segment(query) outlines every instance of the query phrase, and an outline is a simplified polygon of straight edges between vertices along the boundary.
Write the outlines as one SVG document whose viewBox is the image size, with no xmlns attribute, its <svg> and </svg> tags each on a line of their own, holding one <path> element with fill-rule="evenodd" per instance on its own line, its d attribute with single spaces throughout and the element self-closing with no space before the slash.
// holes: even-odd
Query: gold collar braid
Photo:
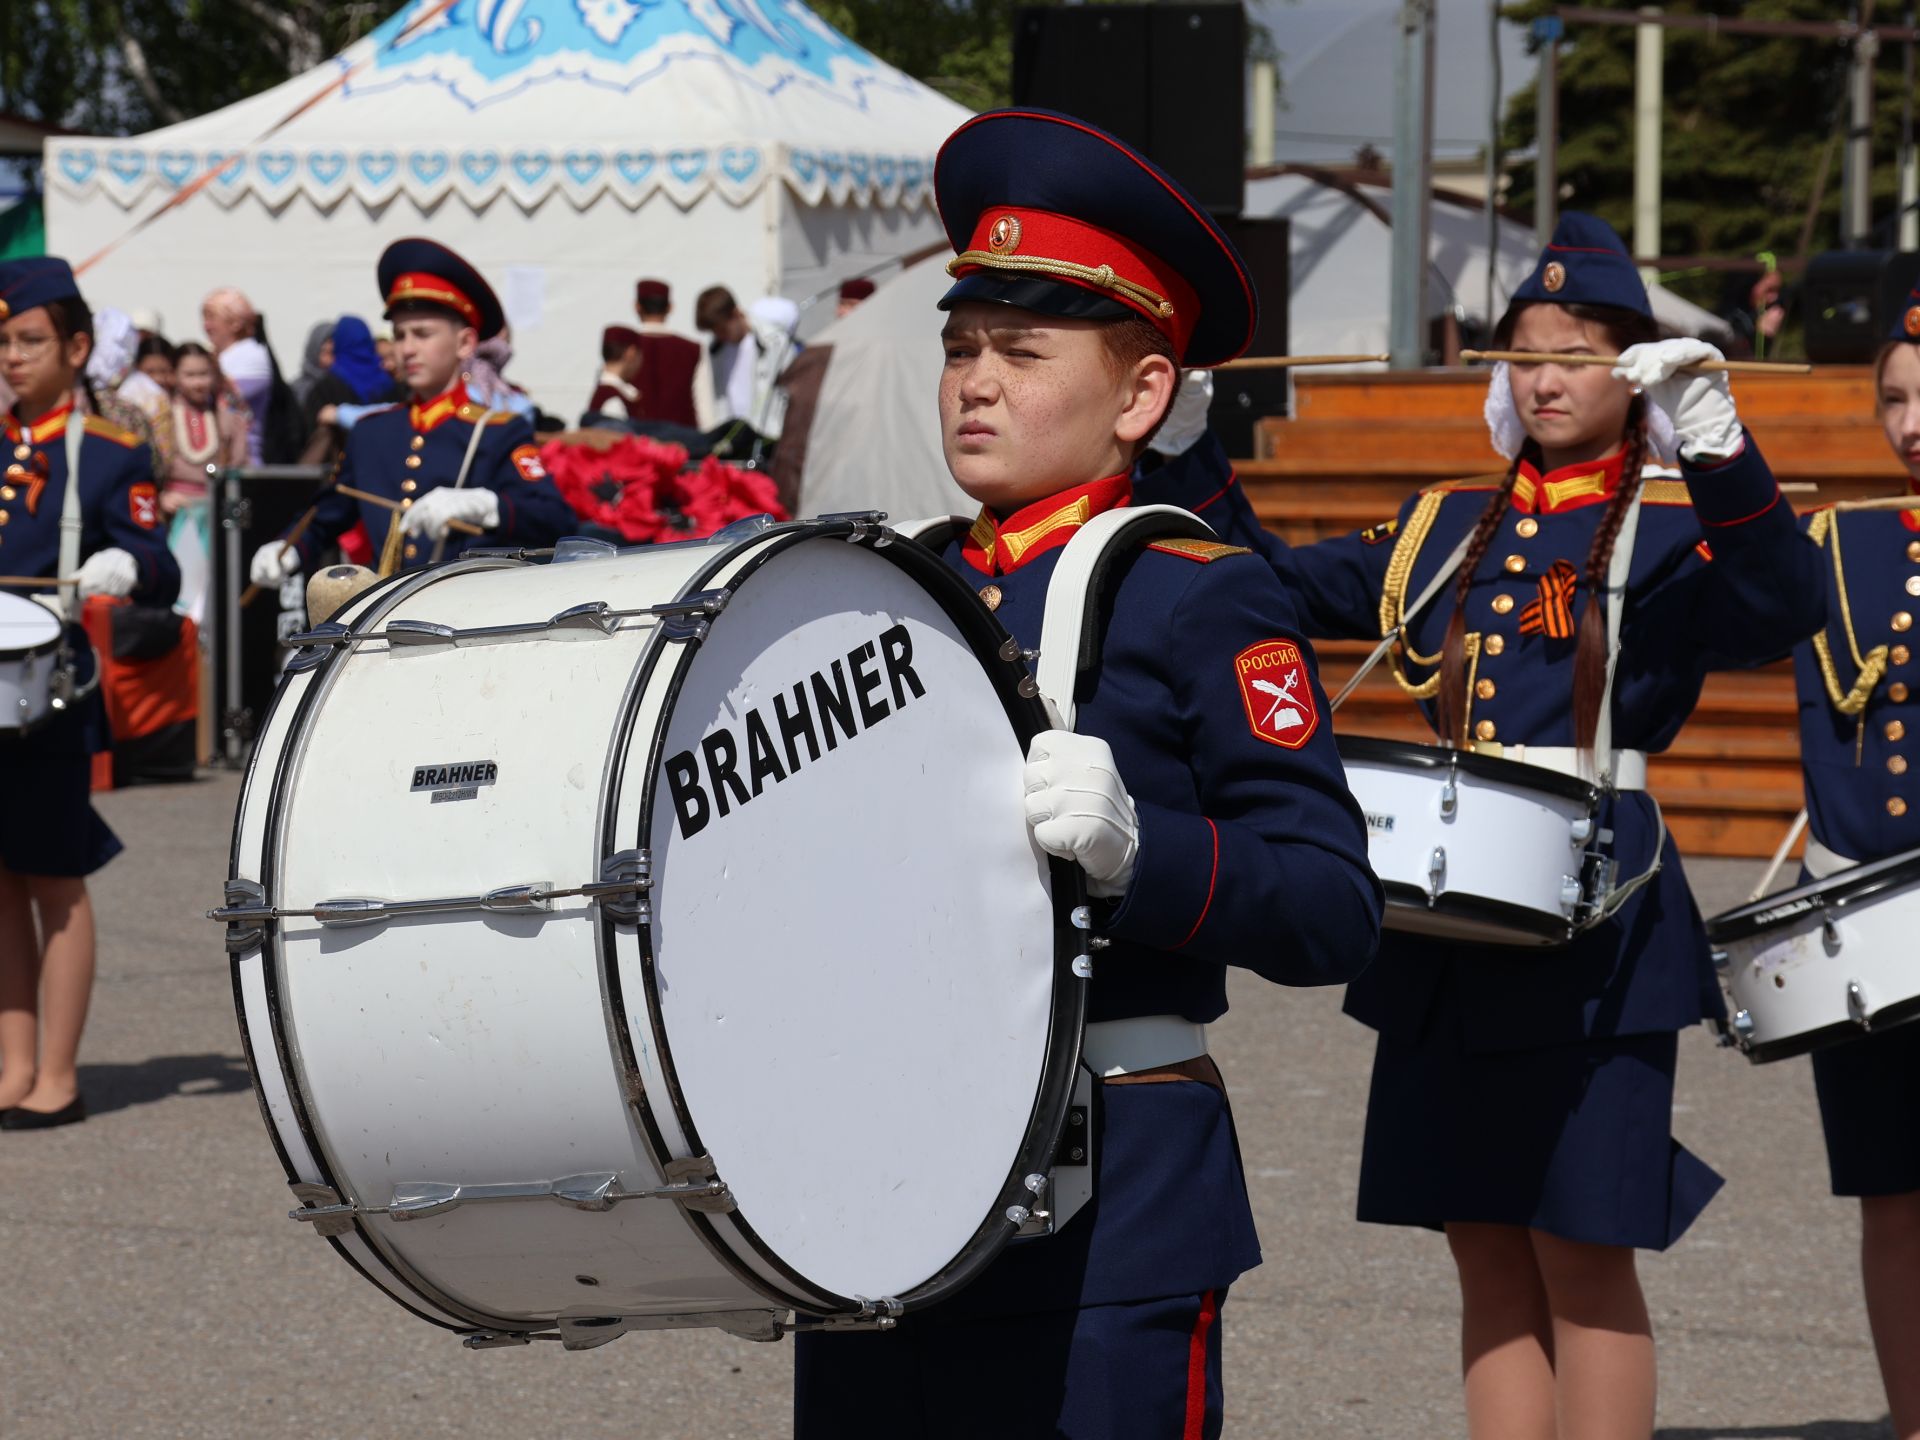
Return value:
<svg viewBox="0 0 1920 1440">
<path fill-rule="evenodd" d="M 1113 291 L 1152 311 L 1163 319 L 1172 317 L 1176 311 L 1170 301 L 1142 285 L 1117 275 L 1109 264 L 1091 267 L 1072 262 L 1019 255 L 1003 255 L 988 251 L 970 249 L 957 255 L 945 266 L 949 275 L 955 275 L 960 267 L 974 265 L 993 270 L 1046 275 L 1070 279 L 1099 288 Z"/>
</svg>

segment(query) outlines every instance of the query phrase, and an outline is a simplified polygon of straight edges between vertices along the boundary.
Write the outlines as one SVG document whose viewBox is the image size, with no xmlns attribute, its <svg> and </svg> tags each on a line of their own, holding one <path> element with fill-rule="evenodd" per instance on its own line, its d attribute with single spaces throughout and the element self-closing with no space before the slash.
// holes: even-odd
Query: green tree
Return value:
<svg viewBox="0 0 1920 1440">
<path fill-rule="evenodd" d="M 1808 247 L 1811 253 L 1838 245 L 1841 159 L 1835 122 L 1845 101 L 1850 50 L 1840 41 L 1760 37 L 1671 29 L 1665 33 L 1661 227 L 1662 253 L 1748 258 L 1769 250 L 1784 259 L 1800 254 L 1803 226 L 1827 157 Z M 1560 54 L 1560 206 L 1593 211 L 1629 235 L 1632 221 L 1634 31 L 1628 26 L 1570 25 Z M 1896 200 L 1895 153 L 1900 115 L 1901 55 L 1896 45 L 1884 48 L 1876 65 L 1872 189 L 1875 219 L 1891 216 Z M 1843 7 L 1815 0 L 1676 0 L 1666 12 L 1755 19 L 1832 21 Z M 1537 94 L 1531 85 L 1511 99 L 1503 128 L 1502 147 L 1529 156 L 1514 167 L 1510 204 L 1527 213 L 1533 205 Z M 1676 278 L 1674 288 L 1705 304 L 1717 304 L 1722 280 L 1712 275 Z M 1528 22 L 1555 8 L 1545 0 L 1507 5 L 1508 18 Z M 1898 20 L 1897 7 L 1881 5 L 1881 20 Z"/>
</svg>

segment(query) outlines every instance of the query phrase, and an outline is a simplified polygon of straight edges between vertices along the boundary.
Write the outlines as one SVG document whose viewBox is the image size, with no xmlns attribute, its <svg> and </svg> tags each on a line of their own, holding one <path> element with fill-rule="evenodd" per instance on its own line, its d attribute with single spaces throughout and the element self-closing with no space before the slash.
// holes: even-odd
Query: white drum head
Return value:
<svg viewBox="0 0 1920 1440">
<path fill-rule="evenodd" d="M 45 606 L 30 598 L 16 594 L 0 592 L 0 655 L 34 649 L 55 642 L 61 632 L 61 621 Z"/>
<path fill-rule="evenodd" d="M 656 756 L 647 843 L 655 861 L 648 989 L 662 1040 L 682 1125 L 711 1158 L 739 1207 L 732 1221 L 776 1261 L 818 1289 L 843 1297 L 898 1297 L 929 1283 L 989 1231 L 1006 1230 L 1003 1212 L 1047 1077 L 1055 1003 L 1056 933 L 1047 862 L 1029 840 L 1020 802 L 1024 746 L 980 657 L 934 598 L 887 559 L 832 539 L 788 546 L 743 581 L 685 668 Z M 629 773 L 647 774 L 647 757 L 637 749 Z"/>
</svg>

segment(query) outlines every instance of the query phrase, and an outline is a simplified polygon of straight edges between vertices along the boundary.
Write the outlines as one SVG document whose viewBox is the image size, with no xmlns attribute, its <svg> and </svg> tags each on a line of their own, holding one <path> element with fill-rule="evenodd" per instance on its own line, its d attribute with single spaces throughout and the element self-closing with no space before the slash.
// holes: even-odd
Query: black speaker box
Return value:
<svg viewBox="0 0 1920 1440">
<path fill-rule="evenodd" d="M 1012 87 L 1013 103 L 1059 110 L 1098 125 L 1147 155 L 1215 215 L 1237 215 L 1242 208 L 1244 184 L 1246 20 L 1239 3 L 1137 5 L 1108 4 L 1021 9 L 1015 18 Z"/>
<path fill-rule="evenodd" d="M 1260 299 L 1260 317 L 1248 354 L 1254 356 L 1278 356 L 1288 354 L 1288 298 L 1290 286 L 1289 225 L 1285 219 L 1244 217 L 1220 222 L 1249 267 Z M 1290 395 L 1288 372 L 1281 369 L 1261 370 L 1220 370 L 1214 376 L 1215 394 L 1208 421 L 1232 458 L 1250 458 L 1256 453 L 1255 432 L 1259 419 L 1287 415 Z"/>
<path fill-rule="evenodd" d="M 1920 252 L 1874 250 L 1838 251 L 1823 252 L 1810 261 L 1803 280 L 1803 314 L 1808 358 L 1816 363 L 1869 363 L 1906 305 L 1906 298 L 1920 278 Z"/>
</svg>

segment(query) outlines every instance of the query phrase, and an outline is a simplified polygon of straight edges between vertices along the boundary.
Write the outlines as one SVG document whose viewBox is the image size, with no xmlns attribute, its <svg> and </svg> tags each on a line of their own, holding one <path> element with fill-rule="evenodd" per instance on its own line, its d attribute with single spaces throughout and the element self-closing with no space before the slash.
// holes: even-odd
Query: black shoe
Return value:
<svg viewBox="0 0 1920 1440">
<path fill-rule="evenodd" d="M 44 1112 L 17 1106 L 0 1113 L 0 1129 L 8 1132 L 49 1129 L 82 1122 L 88 1117 L 83 1097 L 77 1097 L 74 1101 L 54 1112 Z"/>
</svg>

